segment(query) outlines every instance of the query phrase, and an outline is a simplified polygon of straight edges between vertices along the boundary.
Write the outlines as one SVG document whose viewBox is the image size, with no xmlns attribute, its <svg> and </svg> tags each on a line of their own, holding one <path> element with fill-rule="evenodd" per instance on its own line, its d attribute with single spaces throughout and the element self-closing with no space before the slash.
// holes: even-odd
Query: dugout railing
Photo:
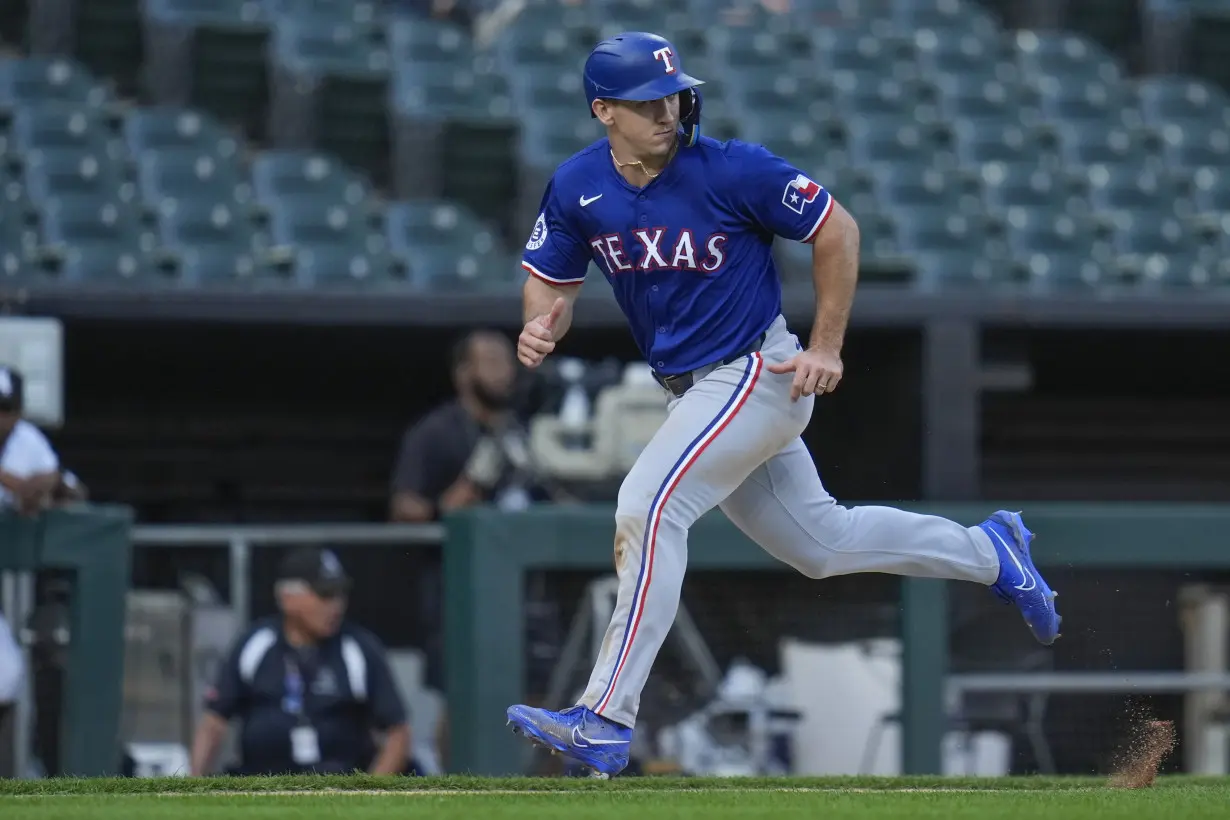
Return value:
<svg viewBox="0 0 1230 820">
<path fill-rule="evenodd" d="M 449 771 L 496 775 L 518 772 L 524 759 L 522 743 L 504 728 L 503 709 L 520 698 L 526 654 L 523 621 L 525 574 L 535 569 L 611 571 L 613 516 L 606 507 L 568 506 L 508 514 L 492 510 L 471 510 L 449 519 L 444 527 L 405 525 L 307 525 L 279 526 L 179 525 L 129 526 L 129 519 L 111 509 L 58 512 L 35 522 L 0 516 L 0 566 L 5 572 L 3 608 L 19 623 L 30 607 L 30 572 L 57 556 L 51 565 L 102 568 L 101 582 L 127 590 L 129 559 L 96 549 L 101 540 L 125 539 L 135 548 L 213 546 L 227 550 L 231 588 L 230 603 L 240 624 L 250 617 L 250 564 L 254 549 L 307 543 L 345 544 L 347 548 L 399 549 L 442 545 L 444 558 L 446 662 L 450 741 Z M 1124 671 L 1107 675 L 1069 672 L 947 675 L 949 626 L 946 583 L 920 579 L 901 580 L 902 770 L 907 773 L 939 773 L 948 699 L 963 691 L 1159 691 L 1209 694 L 1230 691 L 1230 676 L 1221 671 L 1163 673 Z M 1046 533 L 1047 549 L 1038 562 L 1044 567 L 1218 570 L 1230 569 L 1223 533 L 1230 531 L 1230 506 L 1213 505 L 1052 503 L 1028 505 L 1030 528 Z M 86 617 L 88 602 L 78 602 L 73 646 L 87 642 L 71 670 L 66 703 L 73 750 L 66 764 L 73 774 L 101 774 L 114 768 L 105 740 L 116 743 L 117 715 L 99 707 L 120 689 L 122 631 L 112 635 L 117 607 L 101 604 Z M 690 533 L 690 570 L 789 571 L 750 542 L 719 513 L 703 517 Z M 910 504 L 906 508 L 973 524 L 998 505 L 979 504 Z"/>
</svg>

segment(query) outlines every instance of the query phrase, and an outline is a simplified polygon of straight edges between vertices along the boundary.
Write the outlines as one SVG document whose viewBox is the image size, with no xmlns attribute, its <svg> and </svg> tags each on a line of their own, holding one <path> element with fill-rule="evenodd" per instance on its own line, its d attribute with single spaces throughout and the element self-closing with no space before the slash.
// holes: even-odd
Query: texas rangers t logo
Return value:
<svg viewBox="0 0 1230 820">
<path fill-rule="evenodd" d="M 801 173 L 788 183 L 784 191 L 782 200 L 783 204 L 798 214 L 802 214 L 806 205 L 814 201 L 821 190 L 821 186 Z"/>
<path fill-rule="evenodd" d="M 665 73 L 670 74 L 676 73 L 677 69 L 673 62 L 673 53 L 671 49 L 665 47 L 652 52 L 655 59 L 663 62 L 665 67 Z"/>
</svg>

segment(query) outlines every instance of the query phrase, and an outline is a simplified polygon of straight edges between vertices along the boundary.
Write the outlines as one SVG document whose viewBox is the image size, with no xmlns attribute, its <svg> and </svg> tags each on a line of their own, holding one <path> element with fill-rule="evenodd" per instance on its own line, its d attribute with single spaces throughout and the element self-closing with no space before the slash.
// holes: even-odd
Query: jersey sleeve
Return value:
<svg viewBox="0 0 1230 820">
<path fill-rule="evenodd" d="M 551 180 L 548 185 L 543 197 L 540 211 L 524 251 L 522 262 L 522 267 L 527 273 L 553 285 L 579 285 L 584 281 L 591 259 L 588 245 L 583 237 L 579 236 L 558 199 L 555 181 Z"/>
<path fill-rule="evenodd" d="M 833 210 L 834 201 L 828 191 L 802 171 L 762 146 L 743 144 L 734 159 L 737 172 L 737 190 L 741 193 L 744 212 L 756 223 L 777 236 L 805 243 L 813 241 Z"/>
</svg>

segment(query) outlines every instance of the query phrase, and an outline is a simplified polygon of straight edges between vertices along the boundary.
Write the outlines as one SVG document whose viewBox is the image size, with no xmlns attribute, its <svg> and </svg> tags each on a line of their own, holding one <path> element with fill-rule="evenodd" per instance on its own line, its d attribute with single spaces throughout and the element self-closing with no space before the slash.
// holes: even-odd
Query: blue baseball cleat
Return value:
<svg viewBox="0 0 1230 820">
<path fill-rule="evenodd" d="M 999 510 L 979 525 L 995 546 L 1000 562 L 999 576 L 991 588 L 996 595 L 1005 601 L 1016 604 L 1036 639 L 1044 645 L 1051 645 L 1059 636 L 1059 629 L 1062 619 L 1057 613 L 1054 601 L 1057 595 L 1048 587 L 1032 561 L 1029 547 L 1035 535 L 1026 528 L 1020 514 Z"/>
<path fill-rule="evenodd" d="M 535 743 L 576 762 L 588 768 L 593 776 L 603 779 L 616 775 L 628 765 L 632 730 L 602 718 L 584 706 L 577 706 L 558 712 L 515 704 L 507 709 L 507 718 L 514 731 Z"/>
</svg>

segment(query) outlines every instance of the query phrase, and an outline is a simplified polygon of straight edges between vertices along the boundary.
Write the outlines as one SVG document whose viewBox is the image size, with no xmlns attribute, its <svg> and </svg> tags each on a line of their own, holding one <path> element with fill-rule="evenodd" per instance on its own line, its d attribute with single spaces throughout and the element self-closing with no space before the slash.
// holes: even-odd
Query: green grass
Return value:
<svg viewBox="0 0 1230 820">
<path fill-rule="evenodd" d="M 7 820 L 161 820 L 174 817 L 205 820 L 339 817 L 348 820 L 499 820 L 655 820 L 660 817 L 687 820 L 793 820 L 932 818 L 939 820 L 1099 820 L 1147 818 L 1194 820 L 1230 818 L 1230 778 L 1163 777 L 1153 788 L 1131 791 L 1109 788 L 1106 778 L 1018 778 L 984 779 L 921 777 L 895 778 L 627 778 L 608 781 L 544 778 L 383 778 L 337 777 L 110 779 L 59 779 L 36 781 L 0 781 L 0 816 Z"/>
</svg>

